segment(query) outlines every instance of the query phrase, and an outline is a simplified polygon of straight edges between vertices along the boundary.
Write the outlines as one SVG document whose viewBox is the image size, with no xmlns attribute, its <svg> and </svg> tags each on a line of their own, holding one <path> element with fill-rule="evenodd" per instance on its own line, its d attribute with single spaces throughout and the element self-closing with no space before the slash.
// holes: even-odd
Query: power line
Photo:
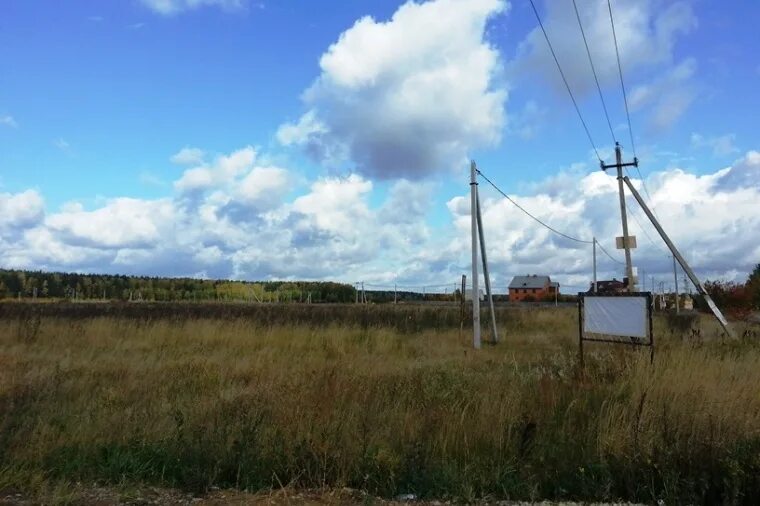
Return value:
<svg viewBox="0 0 760 506">
<path fill-rule="evenodd" d="M 531 5 L 549 48 L 561 76 L 578 116 L 582 124 L 587 136 L 598 159 L 601 161 L 601 158 L 591 136 L 590 132 L 583 118 L 578 105 L 559 62 L 550 40 L 541 20 L 533 0 L 530 0 Z"/>
<path fill-rule="evenodd" d="M 513 204 L 524 213 L 543 226 L 555 233 L 570 240 L 581 243 L 592 244 L 593 241 L 584 240 L 573 237 L 561 232 L 550 226 L 535 216 L 530 213 L 522 207 L 499 188 L 479 170 L 476 172 L 495 189 L 499 193 Z"/>
<path fill-rule="evenodd" d="M 614 22 L 614 18 L 611 7 L 611 0 L 607 0 L 609 14 L 612 30 L 620 81 L 625 107 L 625 109 L 632 150 L 635 161 L 637 158 L 628 103 L 626 90 L 625 88 L 619 51 Z M 646 183 L 637 164 L 635 166 L 637 173 L 642 183 L 643 188 L 654 212 L 657 215 L 655 208 L 651 203 L 652 199 L 647 187 Z"/>
<path fill-rule="evenodd" d="M 625 263 L 616 259 L 610 255 L 604 247 L 597 241 L 597 245 L 604 254 L 612 260 L 612 261 L 622 265 L 625 265 Z"/>
<path fill-rule="evenodd" d="M 626 91 L 623 78 L 622 69 L 616 33 L 610 0 L 607 0 L 610 19 L 615 47 L 620 80 L 624 101 L 631 143 L 631 147 L 635 159 L 636 157 L 636 152 L 630 117 Z"/>
<path fill-rule="evenodd" d="M 582 24 L 576 2 L 576 0 L 573 0 L 573 5 L 575 10 L 576 16 L 586 50 L 591 68 L 602 105 L 609 129 L 613 139 L 613 142 L 617 142 L 608 112 L 596 71 L 594 66 L 589 47 Z"/>
</svg>

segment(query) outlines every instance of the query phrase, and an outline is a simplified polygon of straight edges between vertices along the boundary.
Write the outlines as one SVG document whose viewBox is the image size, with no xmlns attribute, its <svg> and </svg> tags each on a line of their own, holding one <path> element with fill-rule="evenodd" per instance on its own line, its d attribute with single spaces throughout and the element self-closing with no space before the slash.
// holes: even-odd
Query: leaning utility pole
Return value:
<svg viewBox="0 0 760 506">
<path fill-rule="evenodd" d="M 729 336 L 733 337 L 734 335 L 729 326 L 727 321 L 691 268 L 687 263 L 663 229 L 627 176 L 622 179 L 629 188 L 632 194 L 646 214 L 657 231 L 687 275 L 710 308 L 722 327 Z"/>
<path fill-rule="evenodd" d="M 471 202 L 471 238 L 472 260 L 472 296 L 473 318 L 473 345 L 475 349 L 480 349 L 481 345 L 480 326 L 480 316 L 478 278 L 478 234 L 477 211 L 478 204 L 477 187 L 476 164 L 472 160 L 470 170 Z"/>
<path fill-rule="evenodd" d="M 679 298 L 678 281 L 675 256 L 673 256 L 673 268 L 675 288 L 675 304 L 676 314 L 680 314 L 679 303 Z"/>
<path fill-rule="evenodd" d="M 496 321 L 495 312 L 491 288 L 490 277 L 488 268 L 486 248 L 483 223 L 480 204 L 479 193 L 476 184 L 477 218 L 477 226 L 479 234 L 479 238 L 485 285 L 491 317 L 492 337 L 492 344 L 496 344 L 499 340 Z"/>
<path fill-rule="evenodd" d="M 599 162 L 603 171 L 613 167 L 617 169 L 617 177 L 619 189 L 619 194 L 623 234 L 623 244 L 625 252 L 626 270 L 628 281 L 627 291 L 631 292 L 635 291 L 635 287 L 630 249 L 631 241 L 629 237 L 627 219 L 625 197 L 623 182 L 623 168 L 630 166 L 638 166 L 638 159 L 634 158 L 634 162 L 622 163 L 622 149 L 617 141 L 615 145 L 616 164 L 606 164 Z"/>
</svg>

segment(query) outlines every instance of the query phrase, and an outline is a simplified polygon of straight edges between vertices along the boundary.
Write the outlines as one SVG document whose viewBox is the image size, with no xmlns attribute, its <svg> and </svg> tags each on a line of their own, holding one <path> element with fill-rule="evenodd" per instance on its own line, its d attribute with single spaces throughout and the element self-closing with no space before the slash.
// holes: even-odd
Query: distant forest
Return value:
<svg viewBox="0 0 760 506">
<path fill-rule="evenodd" d="M 253 282 L 183 278 L 144 277 L 120 275 L 88 274 L 0 269 L 0 298 L 29 298 L 89 300 L 152 301 L 212 301 L 307 302 L 319 303 L 328 302 L 355 302 L 356 288 L 347 284 L 331 282 L 296 281 L 275 281 Z"/>
</svg>

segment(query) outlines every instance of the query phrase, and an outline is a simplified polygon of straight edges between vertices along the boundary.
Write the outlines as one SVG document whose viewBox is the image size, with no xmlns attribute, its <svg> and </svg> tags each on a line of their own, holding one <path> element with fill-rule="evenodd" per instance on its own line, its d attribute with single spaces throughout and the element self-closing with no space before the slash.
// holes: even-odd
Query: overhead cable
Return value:
<svg viewBox="0 0 760 506">
<path fill-rule="evenodd" d="M 487 177 L 479 170 L 476 172 L 499 193 L 513 204 L 524 213 L 540 224 L 556 234 L 568 239 L 580 243 L 591 244 L 594 242 L 573 237 L 557 230 L 544 222 L 526 210 L 505 193 L 498 187 Z"/>
<path fill-rule="evenodd" d="M 625 88 L 621 62 L 619 51 L 619 47 L 616 35 L 613 12 L 611 6 L 611 0 L 607 0 L 608 8 L 616 54 L 617 64 L 619 72 L 619 77 L 623 96 L 628 127 L 631 143 L 631 147 L 634 158 L 637 158 L 634 138 L 627 97 L 626 88 Z M 655 208 L 651 203 L 652 199 L 637 163 L 635 167 L 638 175 L 642 183 L 643 188 L 653 210 L 656 216 L 657 214 Z"/>
<path fill-rule="evenodd" d="M 604 247 L 597 241 L 597 245 L 604 254 L 612 260 L 612 261 L 622 265 L 625 265 L 625 263 L 616 259 L 610 255 Z"/>
<path fill-rule="evenodd" d="M 614 142 L 617 143 L 617 142 L 608 112 L 599 81 L 591 55 L 588 43 L 585 34 L 577 6 L 576 0 L 573 0 L 573 4 L 575 11 L 578 23 L 582 36 L 595 82 L 607 122 L 611 134 Z"/>
<path fill-rule="evenodd" d="M 630 117 L 626 91 L 624 84 L 622 69 L 616 33 L 610 0 L 607 0 L 610 19 L 615 47 L 621 87 L 623 95 L 631 143 L 631 147 L 635 158 L 636 156 L 636 152 Z"/>
<path fill-rule="evenodd" d="M 568 82 L 562 69 L 550 40 L 541 20 L 533 0 L 530 0 L 531 5 L 549 48 L 553 58 L 561 76 L 570 97 L 575 109 L 598 160 L 601 162 L 601 158 L 596 147 L 585 121 L 583 118 L 576 100 L 571 90 Z"/>
</svg>

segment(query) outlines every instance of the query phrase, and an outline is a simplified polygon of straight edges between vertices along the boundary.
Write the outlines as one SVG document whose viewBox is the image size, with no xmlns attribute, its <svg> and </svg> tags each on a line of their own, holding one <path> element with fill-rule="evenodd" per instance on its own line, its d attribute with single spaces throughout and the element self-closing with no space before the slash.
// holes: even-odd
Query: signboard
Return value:
<svg viewBox="0 0 760 506">
<path fill-rule="evenodd" d="M 471 301 L 472 299 L 472 290 L 473 289 L 469 288 L 465 290 L 465 301 Z M 484 293 L 482 289 L 478 289 L 479 295 L 479 300 L 482 301 L 484 300 Z"/>
<path fill-rule="evenodd" d="M 628 235 L 628 241 L 629 249 L 636 249 L 637 245 L 636 236 Z M 616 249 L 625 249 L 625 244 L 624 237 L 616 237 Z"/>
<path fill-rule="evenodd" d="M 652 360 L 654 351 L 652 324 L 652 294 L 648 292 L 633 292 L 618 294 L 607 294 L 603 295 L 595 294 L 579 293 L 579 342 L 581 365 L 583 365 L 583 341 L 590 341 L 639 346 L 650 346 Z"/>
<path fill-rule="evenodd" d="M 584 305 L 583 326 L 584 333 L 588 333 L 645 339 L 648 335 L 647 314 L 647 297 L 628 297 L 600 296 L 587 298 Z"/>
</svg>

